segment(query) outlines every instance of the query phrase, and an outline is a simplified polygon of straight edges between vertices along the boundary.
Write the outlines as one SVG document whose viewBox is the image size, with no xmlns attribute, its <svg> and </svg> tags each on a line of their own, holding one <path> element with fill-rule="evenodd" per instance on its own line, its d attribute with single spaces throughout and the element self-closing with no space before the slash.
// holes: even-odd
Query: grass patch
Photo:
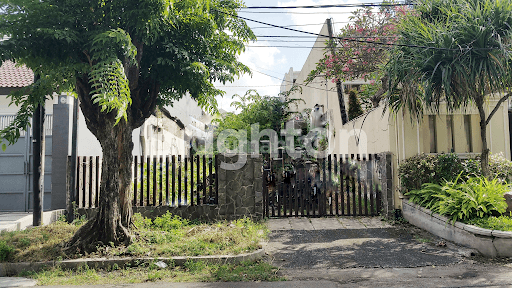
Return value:
<svg viewBox="0 0 512 288">
<path fill-rule="evenodd" d="M 477 226 L 482 228 L 494 230 L 507 231 L 512 231 L 512 218 L 507 216 L 502 216 L 496 217 L 492 216 L 490 217 L 481 218 L 477 219 L 473 219 L 465 222 L 467 223 L 465 224 L 469 224 Z"/>
<path fill-rule="evenodd" d="M 70 239 L 74 233 L 78 230 L 79 226 L 58 221 L 50 225 L 37 227 L 21 231 L 4 232 L 0 233 L 0 262 L 28 262 L 43 261 L 60 260 L 68 257 L 62 251 L 62 243 Z"/>
<path fill-rule="evenodd" d="M 423 238 L 417 235 L 414 235 L 415 240 L 422 243 L 428 243 L 432 242 L 432 240 L 428 238 Z"/>
<path fill-rule="evenodd" d="M 133 218 L 132 232 L 135 236 L 132 244 L 128 246 L 111 247 L 107 246 L 98 248 L 96 252 L 86 255 L 65 255 L 62 250 L 63 244 L 70 239 L 84 221 L 77 224 L 70 224 L 60 221 L 47 226 L 37 227 L 23 231 L 0 233 L 0 262 L 29 262 L 71 259 L 86 257 L 113 257 L 117 256 L 154 257 L 188 256 L 211 255 L 234 255 L 254 251 L 261 248 L 260 241 L 268 235 L 269 231 L 264 222 L 255 222 L 245 218 L 233 221 L 223 221 L 211 224 L 207 224 L 185 220 L 169 212 L 153 220 L 144 218 L 139 214 L 135 214 Z"/>
<path fill-rule="evenodd" d="M 244 262 L 236 265 L 232 264 L 219 265 L 209 264 L 202 262 L 188 262 L 182 267 L 168 267 L 162 270 L 153 264 L 143 267 L 103 270 L 97 270 L 84 266 L 74 271 L 70 270 L 65 270 L 59 267 L 55 267 L 41 272 L 26 272 L 19 276 L 31 278 L 38 281 L 38 285 L 93 285 L 112 284 L 133 283 L 156 282 L 164 281 L 167 282 L 203 282 L 226 281 L 281 281 L 286 280 L 278 275 L 278 269 L 263 261 L 257 261 L 255 262 Z"/>
</svg>

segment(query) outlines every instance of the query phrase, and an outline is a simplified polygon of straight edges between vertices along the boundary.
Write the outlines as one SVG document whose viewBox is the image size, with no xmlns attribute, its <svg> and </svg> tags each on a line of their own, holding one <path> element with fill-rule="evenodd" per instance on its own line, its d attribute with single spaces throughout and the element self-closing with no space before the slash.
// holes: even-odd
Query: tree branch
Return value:
<svg viewBox="0 0 512 288">
<path fill-rule="evenodd" d="M 99 125 L 99 111 L 98 107 L 95 107 L 91 101 L 90 97 L 90 90 L 87 84 L 82 81 L 84 80 L 78 77 L 76 79 L 76 88 L 80 106 L 88 127 L 93 133 L 97 132 Z"/>
<path fill-rule="evenodd" d="M 139 79 L 140 65 L 143 53 L 143 43 L 138 42 L 136 38 L 132 37 L 132 42 L 137 49 L 136 62 L 138 63 L 135 65 L 129 65 L 127 59 L 124 60 L 125 68 L 125 72 L 126 76 L 129 81 L 129 86 L 130 90 L 133 90 L 137 88 L 139 84 Z"/>
<path fill-rule="evenodd" d="M 490 121 L 493 116 L 497 111 L 503 102 L 505 102 L 512 94 L 510 93 L 508 93 L 500 99 L 492 111 L 487 118 L 485 124 L 488 125 Z"/>
<path fill-rule="evenodd" d="M 147 79 L 139 92 L 143 92 L 145 93 L 139 93 L 139 100 L 140 105 L 137 107 L 138 109 L 137 113 L 134 113 L 133 118 L 133 122 L 134 128 L 136 128 L 143 124 L 145 120 L 149 117 L 154 110 L 156 106 L 159 92 L 159 87 L 160 85 L 154 82 L 152 83 L 148 83 L 152 80 Z M 144 94 L 146 94 L 145 100 L 144 102 L 140 101 L 143 97 Z M 145 92 L 149 90 L 149 93 Z"/>
</svg>

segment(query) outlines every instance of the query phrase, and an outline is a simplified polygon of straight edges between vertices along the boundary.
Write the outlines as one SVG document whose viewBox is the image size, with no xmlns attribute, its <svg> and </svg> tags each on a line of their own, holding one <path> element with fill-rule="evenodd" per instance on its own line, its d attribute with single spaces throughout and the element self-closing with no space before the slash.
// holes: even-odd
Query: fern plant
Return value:
<svg viewBox="0 0 512 288">
<path fill-rule="evenodd" d="M 491 216 L 494 214 L 503 214 L 506 210 L 507 206 L 503 194 L 510 191 L 511 185 L 501 183 L 499 179 L 488 180 L 486 177 L 474 177 L 470 178 L 466 181 L 459 182 L 460 175 L 455 180 L 446 182 L 442 185 L 428 183 L 424 184 L 420 190 L 415 190 L 411 191 L 406 194 L 412 202 L 431 210 L 431 211 L 449 217 L 453 223 L 459 220 L 464 221 Z"/>
</svg>

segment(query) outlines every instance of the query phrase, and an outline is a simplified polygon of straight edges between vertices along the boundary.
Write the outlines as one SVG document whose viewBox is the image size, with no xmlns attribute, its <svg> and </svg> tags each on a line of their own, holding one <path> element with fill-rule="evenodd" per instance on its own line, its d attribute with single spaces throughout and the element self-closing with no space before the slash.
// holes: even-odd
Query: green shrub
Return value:
<svg viewBox="0 0 512 288">
<path fill-rule="evenodd" d="M 361 104 L 358 98 L 358 92 L 355 90 L 350 90 L 349 93 L 349 103 L 348 116 L 349 120 L 351 120 L 356 118 L 364 113 L 362 109 Z"/>
<path fill-rule="evenodd" d="M 398 170 L 401 183 L 401 188 L 403 192 L 420 189 L 424 183 L 432 183 L 439 184 L 455 180 L 458 176 L 459 181 L 466 180 L 472 177 L 477 177 L 482 175 L 479 157 L 475 159 L 461 159 L 453 152 L 448 154 L 442 154 L 432 155 L 422 154 L 411 157 L 401 163 Z M 490 155 L 489 161 L 489 165 L 491 173 L 491 179 L 497 178 L 499 181 L 508 183 L 512 178 L 512 161 L 507 160 L 500 151 L 500 153 Z"/>
<path fill-rule="evenodd" d="M 14 248 L 9 245 L 8 245 L 6 241 L 0 240 L 0 261 L 4 261 L 8 260 L 11 255 L 14 251 Z"/>
<path fill-rule="evenodd" d="M 150 228 L 152 224 L 152 220 L 148 218 L 143 217 L 141 214 L 142 213 L 134 213 L 132 217 L 132 222 L 136 229 L 146 229 Z"/>
<path fill-rule="evenodd" d="M 489 158 L 489 165 L 491 173 L 491 174 L 494 178 L 498 178 L 501 181 L 505 182 L 509 182 L 512 178 L 512 162 L 505 158 L 502 152 L 495 154 L 491 154 Z"/>
<path fill-rule="evenodd" d="M 408 158 L 400 165 L 398 171 L 401 182 L 401 186 L 404 191 L 409 191 L 421 188 L 423 183 L 435 183 L 435 167 L 437 164 L 437 157 L 432 155 L 422 154 Z"/>
<path fill-rule="evenodd" d="M 439 154 L 436 156 L 437 160 L 437 164 L 434 169 L 435 173 L 434 178 L 437 183 L 441 183 L 445 181 L 451 181 L 457 178 L 462 171 L 463 167 L 461 159 L 459 159 L 457 155 L 453 153 L 447 154 Z M 463 175 L 464 178 L 467 175 Z"/>
<path fill-rule="evenodd" d="M 178 215 L 174 215 L 168 211 L 163 215 L 158 217 L 156 217 L 153 221 L 153 227 L 163 230 L 167 231 L 179 229 L 185 226 L 189 226 L 189 221 L 187 219 L 183 219 L 179 216 Z"/>
<path fill-rule="evenodd" d="M 461 163 L 462 168 L 462 172 L 467 178 L 472 177 L 477 177 L 481 175 L 482 175 L 481 168 L 480 160 L 476 159 L 464 159 Z"/>
<path fill-rule="evenodd" d="M 506 211 L 507 205 L 503 195 L 510 190 L 510 185 L 501 183 L 498 179 L 490 180 L 484 177 L 472 177 L 465 181 L 459 181 L 459 177 L 453 181 L 449 181 L 441 185 L 430 183 L 424 184 L 422 189 L 409 191 L 406 195 L 409 196 L 411 201 L 436 213 L 449 217 L 454 222 L 458 220 L 466 221 L 467 220 L 492 216 L 494 214 L 501 214 Z"/>
<path fill-rule="evenodd" d="M 465 222 L 468 224 L 475 225 L 482 228 L 494 230 L 507 231 L 512 231 L 512 218 L 502 215 L 503 216 L 495 217 L 494 216 L 488 217 L 475 219 L 471 219 Z"/>
</svg>

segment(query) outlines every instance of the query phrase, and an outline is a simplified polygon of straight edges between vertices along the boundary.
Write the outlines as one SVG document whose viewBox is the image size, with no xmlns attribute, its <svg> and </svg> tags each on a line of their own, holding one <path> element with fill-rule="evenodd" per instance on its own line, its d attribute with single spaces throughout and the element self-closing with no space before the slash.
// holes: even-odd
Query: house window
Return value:
<svg viewBox="0 0 512 288">
<path fill-rule="evenodd" d="M 473 152 L 472 139 L 472 134 L 471 119 L 471 115 L 464 115 L 464 127 L 466 139 L 466 151 L 470 153 Z"/>
<path fill-rule="evenodd" d="M 428 119 L 429 123 L 430 141 L 430 153 L 437 153 L 437 142 L 436 119 L 436 115 L 429 115 Z"/>
<path fill-rule="evenodd" d="M 448 151 L 453 152 L 455 152 L 455 147 L 454 132 L 454 128 L 453 115 L 447 115 L 446 118 L 447 131 Z"/>
</svg>

